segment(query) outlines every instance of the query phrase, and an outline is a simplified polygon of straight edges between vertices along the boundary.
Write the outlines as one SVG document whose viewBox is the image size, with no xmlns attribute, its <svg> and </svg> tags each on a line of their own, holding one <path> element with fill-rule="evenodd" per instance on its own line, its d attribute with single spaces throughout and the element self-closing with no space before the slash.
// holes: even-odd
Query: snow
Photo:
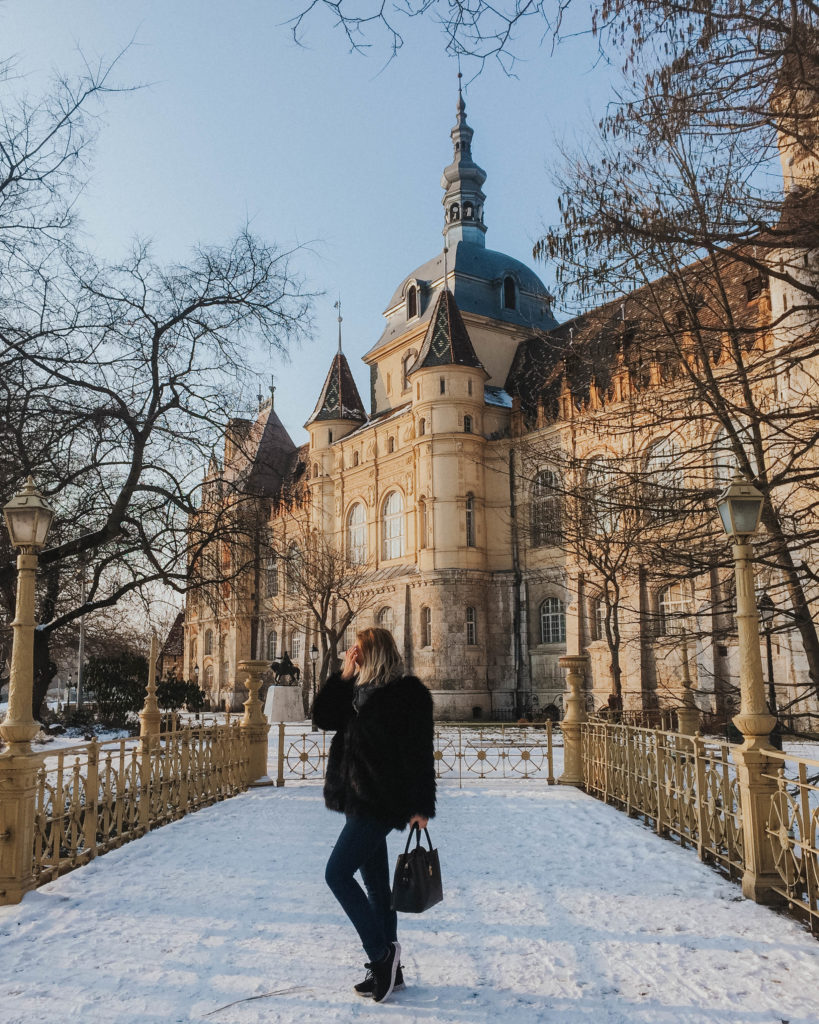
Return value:
<svg viewBox="0 0 819 1024">
<path fill-rule="evenodd" d="M 741 898 L 739 889 L 685 851 L 588 795 L 537 780 L 439 784 L 439 812 L 429 832 L 441 855 L 446 900 L 423 916 L 402 915 L 399 930 L 408 988 L 380 1007 L 352 994 L 365 960 L 354 932 L 323 882 L 323 868 L 343 819 L 322 807 L 320 782 L 306 782 L 253 790 L 165 826 L 31 893 L 18 906 L 0 908 L 0 1014 L 5 1024 L 166 1024 L 206 1020 L 219 1024 L 323 1024 L 383 1018 L 397 1024 L 585 1024 L 819 1024 L 819 944 L 796 922 Z M 404 837 L 390 837 L 391 861 L 403 846 Z"/>
</svg>

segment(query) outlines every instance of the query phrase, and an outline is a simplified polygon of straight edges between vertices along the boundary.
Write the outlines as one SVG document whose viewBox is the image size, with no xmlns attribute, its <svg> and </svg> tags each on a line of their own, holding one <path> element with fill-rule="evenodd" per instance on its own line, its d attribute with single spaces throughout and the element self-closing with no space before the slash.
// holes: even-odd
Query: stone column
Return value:
<svg viewBox="0 0 819 1024">
<path fill-rule="evenodd" d="M 144 708 L 139 712 L 140 726 L 140 737 L 158 737 L 160 733 L 161 714 L 158 707 L 156 696 L 156 673 L 157 645 L 156 634 L 151 637 L 149 671 Z"/>
<path fill-rule="evenodd" d="M 244 704 L 245 711 L 240 723 L 241 728 L 246 731 L 250 742 L 249 762 L 247 780 L 249 785 L 271 785 L 267 772 L 268 734 L 271 728 L 264 715 L 261 703 L 258 697 L 262 673 L 269 669 L 269 661 L 245 660 L 238 664 L 239 671 L 247 673 L 245 682 L 248 692 L 248 697 Z"/>
<path fill-rule="evenodd" d="M 690 669 L 689 650 L 687 641 L 682 637 L 682 665 L 683 689 L 682 706 L 677 709 L 678 732 L 683 735 L 692 736 L 699 730 L 700 722 L 700 713 L 694 698 Z"/>
<path fill-rule="evenodd" d="M 0 734 L 9 747 L 0 757 L 0 904 L 19 903 L 25 893 L 34 887 L 33 864 L 34 829 L 37 777 L 43 762 L 42 755 L 32 753 L 31 742 L 39 727 L 32 714 L 33 680 L 33 650 L 35 619 L 35 581 L 37 555 L 29 551 L 19 553 L 17 560 L 18 571 L 15 620 L 12 624 L 14 634 L 9 684 L 9 704 L 7 716 L 0 726 Z"/>
<path fill-rule="evenodd" d="M 583 787 L 584 782 L 582 760 L 582 743 L 581 726 L 587 719 L 582 685 L 588 661 L 587 655 L 564 655 L 559 660 L 560 666 L 567 671 L 568 694 L 565 700 L 566 712 L 561 724 L 564 743 L 564 771 L 558 780 L 559 784 Z"/>
<path fill-rule="evenodd" d="M 740 684 L 741 698 L 740 713 L 732 719 L 743 735 L 744 743 L 734 752 L 742 809 L 745 863 L 742 881 L 743 895 L 758 902 L 769 904 L 781 902 L 782 898 L 772 891 L 772 886 L 782 882 L 776 870 L 772 843 L 765 833 L 773 798 L 777 789 L 776 774 L 781 762 L 767 756 L 771 750 L 770 733 L 776 720 L 767 709 L 763 679 L 759 637 L 759 622 L 755 596 L 751 544 L 734 544 L 733 548 L 736 576 L 737 608 L 736 616 L 740 659 Z"/>
</svg>

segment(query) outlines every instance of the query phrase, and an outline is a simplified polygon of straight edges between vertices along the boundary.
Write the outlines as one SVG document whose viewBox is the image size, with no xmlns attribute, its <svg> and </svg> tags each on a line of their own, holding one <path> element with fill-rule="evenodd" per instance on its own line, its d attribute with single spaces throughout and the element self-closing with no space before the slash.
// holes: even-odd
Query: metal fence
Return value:
<svg viewBox="0 0 819 1024">
<path fill-rule="evenodd" d="M 42 884 L 161 825 L 247 788 L 248 738 L 237 723 L 166 732 L 158 739 L 122 739 L 100 743 L 93 741 L 57 750 L 47 755 L 37 777 L 34 826 L 33 869 L 35 885 Z"/>
<path fill-rule="evenodd" d="M 503 778 L 544 779 L 550 784 L 554 783 L 554 747 L 563 744 L 559 729 L 547 721 L 541 726 L 524 726 L 500 724 L 477 727 L 458 725 L 439 725 L 434 731 L 434 755 L 437 778 L 457 779 L 461 785 L 465 781 Z M 281 723 L 270 735 L 276 735 L 277 785 L 283 785 L 287 780 L 323 779 L 332 734 L 294 729 Z"/>
<path fill-rule="evenodd" d="M 732 879 L 740 878 L 745 869 L 743 808 L 734 755 L 735 745 L 672 732 L 599 721 L 584 722 L 581 734 L 585 791 L 652 825 L 658 833 L 695 848 L 701 860 L 712 864 Z M 773 750 L 764 751 L 769 763 L 777 764 L 776 773 L 761 776 L 776 787 L 764 811 L 764 829 L 780 884 L 773 887 L 790 909 L 807 919 L 813 932 L 819 935 L 819 760 Z"/>
</svg>

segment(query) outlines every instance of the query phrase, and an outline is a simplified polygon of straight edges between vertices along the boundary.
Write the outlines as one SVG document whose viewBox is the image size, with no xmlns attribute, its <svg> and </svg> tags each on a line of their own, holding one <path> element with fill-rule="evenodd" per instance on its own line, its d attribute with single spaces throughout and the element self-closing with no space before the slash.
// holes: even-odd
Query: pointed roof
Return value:
<svg viewBox="0 0 819 1024">
<path fill-rule="evenodd" d="M 434 305 L 425 337 L 420 353 L 410 372 L 413 373 L 419 369 L 453 364 L 484 369 L 476 354 L 454 297 L 447 287 L 440 292 Z"/>
<path fill-rule="evenodd" d="M 445 223 L 443 232 L 449 246 L 463 239 L 482 247 L 486 230 L 483 209 L 485 198 L 482 187 L 486 179 L 486 172 L 476 164 L 472 157 L 471 148 L 473 130 L 466 121 L 466 110 L 461 87 L 461 73 L 459 72 L 458 100 L 456 110 L 456 123 L 450 133 L 453 145 L 453 161 L 444 169 L 441 184 L 445 192 L 442 202 L 445 210 Z"/>
<path fill-rule="evenodd" d="M 321 420 L 349 420 L 360 423 L 365 422 L 367 417 L 346 357 L 339 348 L 333 359 L 316 406 L 305 425 Z"/>
</svg>

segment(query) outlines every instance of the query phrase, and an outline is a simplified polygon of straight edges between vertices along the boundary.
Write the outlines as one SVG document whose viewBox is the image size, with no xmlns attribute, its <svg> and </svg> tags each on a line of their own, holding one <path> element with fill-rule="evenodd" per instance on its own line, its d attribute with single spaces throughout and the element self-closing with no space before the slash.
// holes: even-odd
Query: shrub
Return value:
<svg viewBox="0 0 819 1024">
<path fill-rule="evenodd" d="M 85 680 L 88 691 L 96 700 L 100 722 L 111 727 L 124 729 L 128 724 L 129 714 L 137 712 L 143 707 L 148 675 L 148 661 L 141 656 L 124 653 L 113 657 L 89 657 L 86 667 Z"/>
</svg>

